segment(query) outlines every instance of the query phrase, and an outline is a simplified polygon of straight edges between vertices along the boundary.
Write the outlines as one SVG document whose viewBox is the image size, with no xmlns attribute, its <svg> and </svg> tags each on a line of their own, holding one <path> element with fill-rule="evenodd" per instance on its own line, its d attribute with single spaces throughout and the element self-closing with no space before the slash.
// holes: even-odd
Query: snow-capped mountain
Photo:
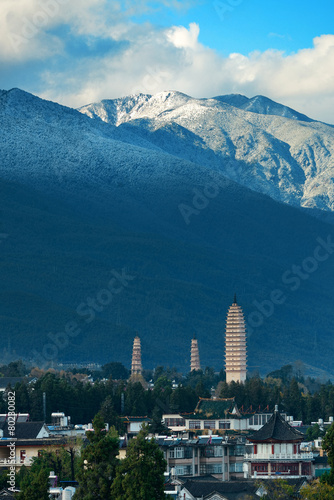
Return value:
<svg viewBox="0 0 334 500">
<path fill-rule="evenodd" d="M 138 134 L 170 153 L 180 157 L 220 171 L 226 177 L 254 190 L 269 195 L 274 199 L 297 206 L 333 212 L 334 208 L 334 127 L 315 121 L 287 107 L 260 96 L 249 99 L 240 95 L 220 96 L 210 99 L 195 99 L 178 92 L 165 92 L 155 95 L 138 95 L 112 100 L 108 100 L 82 107 L 80 111 L 89 116 L 128 130 L 136 130 Z"/>
<path fill-rule="evenodd" d="M 163 93 L 155 96 L 139 95 L 90 105 L 78 111 L 39 98 L 18 89 L 0 92 L 0 234 L 7 236 L 0 239 L 0 353 L 7 354 L 8 339 L 17 355 L 29 357 L 32 348 L 40 353 L 55 332 L 62 332 L 69 321 L 78 323 L 81 333 L 64 349 L 57 347 L 58 360 L 107 362 L 117 359 L 128 366 L 134 334 L 139 331 L 142 341 L 144 367 L 151 368 L 161 363 L 188 369 L 190 340 L 196 332 L 203 364 L 222 368 L 224 352 L 223 336 L 226 312 L 236 291 L 247 320 L 262 302 L 268 300 L 273 290 L 281 290 L 286 300 L 248 334 L 249 365 L 260 365 L 263 373 L 299 359 L 334 374 L 332 325 L 334 321 L 333 300 L 334 258 L 329 256 L 294 290 L 281 277 L 313 255 L 320 236 L 325 241 L 332 234 L 333 226 L 311 215 L 315 210 L 299 210 L 308 200 L 330 215 L 332 144 L 332 127 L 305 119 L 291 110 L 262 98 L 249 99 L 239 96 L 197 100 L 180 93 Z M 123 271 L 133 278 L 108 306 L 100 307 L 91 323 L 76 311 L 79 306 L 100 297 L 102 301 L 113 270 Z"/>
</svg>

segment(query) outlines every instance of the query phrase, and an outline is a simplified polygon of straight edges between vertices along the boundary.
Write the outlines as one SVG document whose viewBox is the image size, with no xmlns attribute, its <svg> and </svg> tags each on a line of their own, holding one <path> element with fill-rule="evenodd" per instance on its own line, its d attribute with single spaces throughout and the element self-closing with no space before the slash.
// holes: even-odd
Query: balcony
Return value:
<svg viewBox="0 0 334 500">
<path fill-rule="evenodd" d="M 263 454 L 259 453 L 255 454 L 245 454 L 245 459 L 248 460 L 305 460 L 305 459 L 309 460 L 313 459 L 313 455 L 312 451 L 307 453 L 287 454 Z"/>
</svg>

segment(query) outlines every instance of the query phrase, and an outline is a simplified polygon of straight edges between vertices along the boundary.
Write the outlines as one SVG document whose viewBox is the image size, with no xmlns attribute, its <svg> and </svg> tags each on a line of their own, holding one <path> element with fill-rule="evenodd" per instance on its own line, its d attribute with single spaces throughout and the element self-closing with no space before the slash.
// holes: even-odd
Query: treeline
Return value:
<svg viewBox="0 0 334 500">
<path fill-rule="evenodd" d="M 158 370 L 153 389 L 149 390 L 147 382 L 131 382 L 123 380 L 113 381 L 111 377 L 107 380 L 97 380 L 93 383 L 79 379 L 71 373 L 62 372 L 58 373 L 49 372 L 42 374 L 38 380 L 33 383 L 24 380 L 13 387 L 16 398 L 15 403 L 17 412 L 30 414 L 31 420 L 39 421 L 44 419 L 43 408 L 43 393 L 46 393 L 46 421 L 51 424 L 51 413 L 61 411 L 70 416 L 72 424 L 82 424 L 90 422 L 100 409 L 105 420 L 121 431 L 119 419 L 120 416 L 149 416 L 159 420 L 164 412 L 193 412 L 199 397 L 210 397 L 210 392 L 207 388 L 212 382 L 210 377 L 204 373 L 192 374 L 181 384 L 175 389 L 172 388 L 172 380 L 168 376 L 168 371 Z M 7 402 L 3 397 L 0 402 L 0 413 L 7 413 Z"/>
<path fill-rule="evenodd" d="M 325 420 L 334 415 L 334 386 L 329 382 L 322 384 L 311 378 L 305 379 L 289 365 L 269 374 L 264 380 L 254 375 L 243 384 L 235 383 L 226 384 L 224 371 L 217 375 L 212 368 L 207 368 L 203 371 L 189 373 L 185 378 L 173 368 L 157 367 L 155 371 L 143 373 L 146 377 L 137 382 L 125 380 L 130 373 L 119 363 L 110 363 L 103 367 L 102 371 L 94 373 L 94 384 L 87 377 L 92 373 L 57 372 L 53 370 L 45 372 L 35 369 L 29 374 L 39 377 L 34 383 L 28 383 L 28 379 L 16 384 L 14 388 L 16 393 L 16 411 L 30 414 L 31 420 L 43 420 L 43 393 L 46 393 L 46 422 L 51 423 L 51 413 L 61 411 L 70 416 L 73 424 L 82 424 L 90 422 L 99 410 L 105 419 L 122 433 L 121 416 L 147 416 L 153 419 L 157 427 L 163 413 L 192 412 L 195 408 L 199 398 L 214 395 L 218 397 L 235 397 L 238 406 L 244 413 L 251 413 L 268 409 L 272 411 L 276 404 L 289 415 L 308 424 L 321 418 Z M 1 367 L 1 372 L 7 376 L 22 376 L 28 372 L 22 362 L 15 362 L 5 367 Z M 7 402 L 3 397 L 0 402 L 0 413 L 7 413 Z M 115 381 L 115 372 L 120 379 Z M 152 379 L 154 387 L 148 382 Z"/>
<path fill-rule="evenodd" d="M 267 378 L 262 381 L 259 377 L 246 380 L 245 384 L 233 383 L 228 384 L 224 383 L 220 385 L 219 397 L 235 397 L 238 405 L 241 410 L 245 412 L 250 412 L 263 411 L 267 406 L 271 411 L 277 403 L 279 405 L 279 409 L 294 417 L 295 420 L 301 421 L 305 424 L 309 424 L 316 421 L 321 418 L 328 421 L 329 417 L 334 415 L 334 386 L 329 382 L 323 385 L 313 395 L 308 391 L 305 385 L 299 382 L 295 378 L 284 384 L 279 379 Z"/>
</svg>

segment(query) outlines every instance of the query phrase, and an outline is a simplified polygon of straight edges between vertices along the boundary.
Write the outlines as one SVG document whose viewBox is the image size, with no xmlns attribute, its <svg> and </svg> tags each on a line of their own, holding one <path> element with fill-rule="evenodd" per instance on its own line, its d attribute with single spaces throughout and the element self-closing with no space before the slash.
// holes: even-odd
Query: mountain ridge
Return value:
<svg viewBox="0 0 334 500">
<path fill-rule="evenodd" d="M 9 339 L 18 356 L 32 357 L 32 349 L 42 354 L 51 337 L 63 331 L 69 321 L 77 322 L 82 332 L 64 348 L 59 348 L 54 360 L 107 362 L 118 359 L 129 367 L 133 337 L 138 330 L 142 341 L 144 366 L 151 369 L 158 364 L 175 365 L 186 372 L 190 361 L 190 341 L 195 331 L 199 341 L 202 364 L 220 369 L 223 365 L 225 315 L 236 291 L 247 320 L 257 309 L 253 302 L 263 303 L 275 289 L 281 289 L 287 299 L 248 337 L 250 365 L 260 365 L 262 374 L 300 358 L 311 366 L 325 369 L 329 375 L 334 374 L 332 326 L 334 318 L 332 310 L 334 265 L 330 257 L 303 281 L 295 293 L 282 279 L 283 274 L 313 255 L 319 237 L 326 239 L 333 229 L 331 225 L 299 209 L 241 184 L 226 176 L 215 151 L 205 149 L 209 139 L 176 122 L 164 123 L 166 114 L 161 115 L 163 126 L 159 128 L 155 120 L 141 118 L 116 126 L 40 99 L 32 99 L 19 91 L 19 97 L 6 104 L 0 98 L 0 232 L 9 235 L 0 245 L 1 298 L 0 303 L 1 351 L 5 359 Z M 89 324 L 76 311 L 89 298 L 96 299 L 109 281 L 113 270 L 119 273 L 123 271 L 135 277 Z M 232 159 L 224 165 L 232 178 L 233 169 L 246 168 L 241 157 Z M 230 109 L 224 102 L 218 109 Z M 179 102 L 186 102 L 186 97 L 178 96 Z M 200 112 L 213 105 L 196 108 Z M 201 156 L 196 142 L 203 146 Z M 235 116 L 245 112 L 234 109 Z M 253 113 L 255 121 L 263 118 Z M 147 99 L 140 98 L 143 107 Z"/>
<path fill-rule="evenodd" d="M 334 131 L 331 126 L 311 120 L 304 122 L 299 119 L 304 116 L 297 112 L 293 118 L 248 111 L 214 99 L 195 99 L 177 92 L 163 92 L 153 96 L 141 94 L 136 97 L 109 100 L 80 108 L 80 111 L 90 116 L 136 132 L 160 147 L 169 142 L 169 146 L 164 146 L 170 153 L 173 149 L 172 139 L 178 141 L 178 131 L 172 138 L 170 131 L 172 126 L 180 126 L 189 133 L 195 134 L 194 144 L 180 155 L 184 159 L 190 159 L 198 163 L 217 168 L 230 179 L 254 190 L 266 194 L 277 200 L 297 206 L 332 212 L 334 207 Z M 286 110 L 291 109 L 264 98 L 277 109 Z M 158 141 L 155 137 L 159 131 Z M 238 163 L 242 159 L 243 165 Z"/>
</svg>

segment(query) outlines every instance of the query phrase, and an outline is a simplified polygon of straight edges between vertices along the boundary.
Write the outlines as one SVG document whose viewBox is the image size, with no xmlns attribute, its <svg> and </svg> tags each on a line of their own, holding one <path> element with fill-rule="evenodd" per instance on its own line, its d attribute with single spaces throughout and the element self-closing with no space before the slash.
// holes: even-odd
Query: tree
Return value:
<svg viewBox="0 0 334 500">
<path fill-rule="evenodd" d="M 42 500 L 48 498 L 48 487 L 49 489 L 48 479 L 50 471 L 54 471 L 59 481 L 74 480 L 75 472 L 78 460 L 75 451 L 73 442 L 66 447 L 55 451 L 49 451 L 43 450 L 40 456 L 33 458 L 33 462 L 31 467 L 27 468 L 23 466 L 17 476 L 18 483 L 17 486 L 21 489 L 20 500 Z"/>
<path fill-rule="evenodd" d="M 9 363 L 6 367 L 6 365 L 1 366 L 1 373 L 6 377 L 24 377 L 28 372 L 28 371 L 22 360 L 17 360 L 19 361 L 14 361 Z"/>
<path fill-rule="evenodd" d="M 34 460 L 32 465 L 28 473 L 24 476 L 20 485 L 21 491 L 18 496 L 18 500 L 49 500 L 49 483 L 48 479 L 49 475 L 49 472 L 45 466 L 38 460 Z"/>
<path fill-rule="evenodd" d="M 122 379 L 127 380 L 129 377 L 130 373 L 121 362 L 111 362 L 102 366 L 102 376 L 105 378 L 110 378 L 110 376 L 113 380 L 117 380 Z"/>
<path fill-rule="evenodd" d="M 117 414 L 115 408 L 115 404 L 112 397 L 109 395 L 103 402 L 100 409 L 100 413 L 104 421 L 104 422 L 108 423 L 110 427 L 114 427 L 119 433 L 124 433 L 124 425 L 121 419 Z"/>
<path fill-rule="evenodd" d="M 306 434 L 307 438 L 309 441 L 313 441 L 319 437 L 321 437 L 324 435 L 324 431 L 320 429 L 320 427 L 317 422 L 316 424 L 315 424 L 311 427 L 308 428 Z"/>
<path fill-rule="evenodd" d="M 111 488 L 111 499 L 116 500 L 165 500 L 164 487 L 164 473 L 166 469 L 166 462 L 163 457 L 163 454 L 154 439 L 147 439 L 148 435 L 148 428 L 146 427 L 139 432 L 138 436 L 130 441 L 128 445 L 126 458 L 120 464 L 117 469 L 116 477 Z"/>
<path fill-rule="evenodd" d="M 157 406 L 155 406 L 152 413 L 152 422 L 150 426 L 149 425 L 150 433 L 155 434 L 164 434 L 164 435 L 169 433 L 169 429 L 162 422 L 162 410 Z"/>
<path fill-rule="evenodd" d="M 331 468 L 330 472 L 326 477 L 326 482 L 331 485 L 334 486 L 334 424 L 333 422 L 331 426 L 327 431 L 325 437 L 323 438 L 322 445 L 322 449 L 327 452 L 328 460 L 328 462 Z"/>
<path fill-rule="evenodd" d="M 111 500 L 110 488 L 116 473 L 116 468 L 118 464 L 119 442 L 118 435 L 114 427 L 108 432 L 106 432 L 102 416 L 98 412 L 93 421 L 93 427 L 94 431 L 87 431 L 86 433 L 89 443 L 82 451 L 80 463 L 80 471 L 78 475 L 79 486 L 75 494 L 74 499 L 79 500 Z"/>
<path fill-rule="evenodd" d="M 272 480 L 258 483 L 259 488 L 261 488 L 264 494 L 261 498 L 269 500 L 286 500 L 294 498 L 294 487 L 289 485 L 287 482 L 282 479 L 274 479 Z"/>
<path fill-rule="evenodd" d="M 332 500 L 334 497 L 334 487 L 328 484 L 315 481 L 308 485 L 301 490 L 301 498 L 307 500 Z"/>
</svg>

